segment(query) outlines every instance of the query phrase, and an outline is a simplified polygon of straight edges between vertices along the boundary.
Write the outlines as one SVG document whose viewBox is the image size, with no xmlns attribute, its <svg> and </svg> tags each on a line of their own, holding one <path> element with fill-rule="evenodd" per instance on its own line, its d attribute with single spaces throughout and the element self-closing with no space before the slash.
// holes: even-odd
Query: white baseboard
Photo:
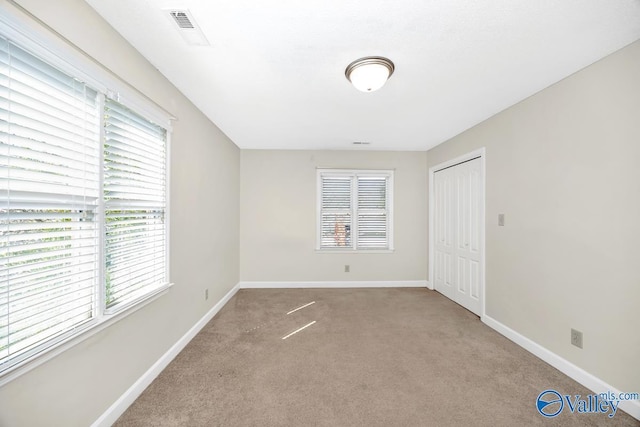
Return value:
<svg viewBox="0 0 640 427">
<path fill-rule="evenodd" d="M 154 380 L 197 334 L 221 309 L 236 293 L 241 287 L 237 284 L 217 303 L 183 336 L 153 365 L 115 402 L 92 424 L 92 427 L 107 427 L 112 425 Z"/>
<path fill-rule="evenodd" d="M 609 391 L 616 393 L 621 393 L 617 389 L 558 355 L 554 353 L 489 316 L 486 315 L 480 320 L 487 325 L 523 348 L 549 364 L 592 391 L 597 394 Z M 632 401 L 621 401 L 618 407 L 636 419 L 640 420 L 640 401 L 634 400 Z M 626 392 L 638 392 L 638 390 L 623 390 Z"/>
<path fill-rule="evenodd" d="M 413 280 L 411 281 L 281 281 L 277 282 L 255 281 L 244 281 L 239 283 L 240 289 L 249 288 L 370 288 L 393 287 L 428 287 L 428 281 L 424 280 Z"/>
</svg>

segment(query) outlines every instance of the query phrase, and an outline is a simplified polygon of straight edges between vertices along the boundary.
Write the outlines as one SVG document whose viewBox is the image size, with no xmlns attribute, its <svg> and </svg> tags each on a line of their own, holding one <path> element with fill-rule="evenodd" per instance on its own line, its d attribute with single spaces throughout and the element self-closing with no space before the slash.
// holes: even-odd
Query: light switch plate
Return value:
<svg viewBox="0 0 640 427">
<path fill-rule="evenodd" d="M 498 226 L 504 226 L 505 224 L 505 215 L 503 214 L 498 214 Z"/>
</svg>

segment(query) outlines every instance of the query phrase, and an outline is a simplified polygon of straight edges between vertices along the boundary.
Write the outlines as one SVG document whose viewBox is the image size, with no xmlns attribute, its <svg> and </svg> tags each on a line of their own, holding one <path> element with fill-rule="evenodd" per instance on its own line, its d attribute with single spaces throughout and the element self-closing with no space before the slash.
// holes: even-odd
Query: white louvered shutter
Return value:
<svg viewBox="0 0 640 427">
<path fill-rule="evenodd" d="M 343 176 L 321 175 L 321 201 L 320 248 L 330 249 L 333 248 L 353 248 L 352 239 L 352 188 L 353 176 Z"/>
<path fill-rule="evenodd" d="M 53 341 L 63 339 L 89 323 L 96 315 L 96 289 L 99 267 L 99 228 L 94 218 L 100 192 L 99 175 L 100 153 L 100 108 L 96 91 L 35 57 L 4 38 L 0 38 L 0 370 L 13 365 L 38 352 Z"/>
<path fill-rule="evenodd" d="M 165 215 L 166 205 L 166 172 L 167 138 L 165 129 L 147 120 L 114 101 L 106 99 L 105 106 L 104 185 L 106 306 L 111 312 L 125 307 L 167 284 L 166 227 Z"/>
<path fill-rule="evenodd" d="M 388 214 L 387 210 L 388 192 L 388 177 L 384 176 L 357 176 L 357 192 L 358 196 L 357 205 L 357 240 L 356 244 L 357 248 L 362 250 L 371 249 L 388 249 Z"/>
<path fill-rule="evenodd" d="M 393 170 L 340 170 L 318 169 L 318 228 L 318 240 L 317 249 L 341 249 L 357 251 L 388 251 L 393 250 L 392 215 Z"/>
</svg>

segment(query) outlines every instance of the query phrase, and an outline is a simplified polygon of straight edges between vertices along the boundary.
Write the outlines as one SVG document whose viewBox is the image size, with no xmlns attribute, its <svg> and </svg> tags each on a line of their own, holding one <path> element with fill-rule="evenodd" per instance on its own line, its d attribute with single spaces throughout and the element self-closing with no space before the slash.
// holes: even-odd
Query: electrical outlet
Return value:
<svg viewBox="0 0 640 427">
<path fill-rule="evenodd" d="M 571 329 L 571 344 L 582 349 L 583 347 L 583 333 L 580 331 L 573 329 Z"/>
<path fill-rule="evenodd" d="M 209 290 L 207 289 L 205 289 L 205 300 L 208 300 L 209 294 Z"/>
<path fill-rule="evenodd" d="M 345 265 L 344 268 L 344 272 L 348 273 L 349 271 L 350 273 L 350 265 Z"/>
</svg>

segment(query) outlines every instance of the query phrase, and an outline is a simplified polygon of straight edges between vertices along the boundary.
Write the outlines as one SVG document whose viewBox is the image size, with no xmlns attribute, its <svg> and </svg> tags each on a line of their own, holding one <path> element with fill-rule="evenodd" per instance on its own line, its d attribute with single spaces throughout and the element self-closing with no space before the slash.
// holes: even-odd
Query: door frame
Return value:
<svg viewBox="0 0 640 427">
<path fill-rule="evenodd" d="M 435 212 L 434 205 L 434 175 L 437 171 L 480 157 L 480 163 L 481 198 L 480 217 L 480 289 L 481 306 L 480 318 L 485 318 L 486 294 L 485 290 L 486 286 L 486 252 L 485 239 L 486 217 L 486 153 L 485 146 L 457 157 L 438 164 L 429 168 L 428 174 L 429 184 L 429 223 L 428 230 L 429 236 L 428 241 L 429 259 L 428 288 L 435 291 L 434 268 L 435 261 L 434 250 L 435 246 L 434 219 Z"/>
</svg>

